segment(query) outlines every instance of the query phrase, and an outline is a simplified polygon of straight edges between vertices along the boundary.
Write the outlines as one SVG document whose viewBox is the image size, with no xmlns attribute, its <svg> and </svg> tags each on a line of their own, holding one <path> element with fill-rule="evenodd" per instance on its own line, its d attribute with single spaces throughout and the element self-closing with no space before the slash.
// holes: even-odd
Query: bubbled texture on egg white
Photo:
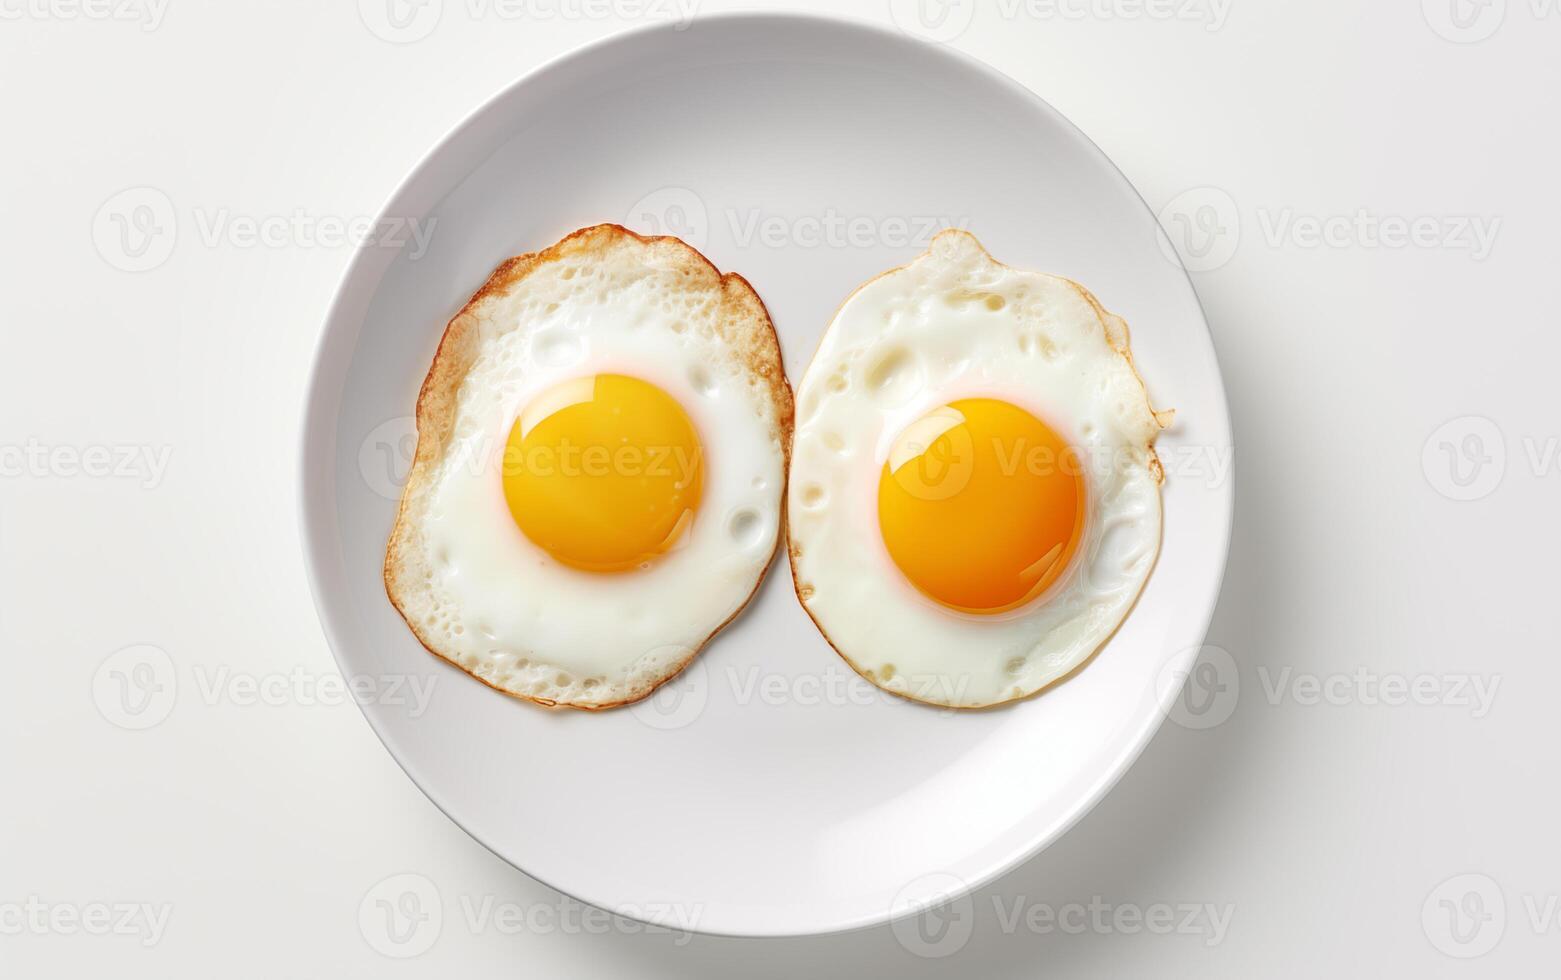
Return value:
<svg viewBox="0 0 1561 980">
<path fill-rule="evenodd" d="M 835 316 L 799 388 L 788 516 L 795 579 L 802 602 L 836 649 L 877 685 L 918 700 L 963 707 L 991 705 L 1033 693 L 1077 668 L 1107 639 L 1128 612 L 1150 573 L 1159 548 L 1161 515 L 1157 464 L 1150 446 L 1160 427 L 1130 361 L 1112 346 L 1102 314 L 1081 289 L 1066 279 L 1008 268 L 992 260 L 970 234 L 948 230 L 912 265 L 886 273 L 859 289 Z M 1031 604 L 1004 615 L 985 617 L 953 612 L 920 594 L 891 561 L 878 530 L 877 483 L 892 441 L 906 426 L 932 408 L 966 397 L 1003 398 L 1044 420 L 1086 457 L 1087 513 L 1085 535 L 1064 578 Z"/>
<path fill-rule="evenodd" d="M 403 613 L 429 647 L 493 686 L 531 698 L 590 707 L 637 699 L 676 671 L 749 600 L 775 551 L 784 478 L 784 431 L 773 393 L 751 368 L 755 348 L 722 336 L 721 284 L 693 286 L 678 260 L 663 267 L 649 246 L 636 240 L 590 254 L 570 254 L 535 269 L 506 294 L 490 294 L 462 313 L 475 333 L 475 356 L 458 388 L 452 434 L 427 482 L 403 504 L 409 555 L 394 589 Z M 564 380 L 602 372 L 636 376 L 662 388 L 682 405 L 699 433 L 705 457 L 703 501 L 682 543 L 641 570 L 600 575 L 561 565 L 523 535 L 508 512 L 499 469 L 506 440 L 516 415 L 537 394 Z"/>
</svg>

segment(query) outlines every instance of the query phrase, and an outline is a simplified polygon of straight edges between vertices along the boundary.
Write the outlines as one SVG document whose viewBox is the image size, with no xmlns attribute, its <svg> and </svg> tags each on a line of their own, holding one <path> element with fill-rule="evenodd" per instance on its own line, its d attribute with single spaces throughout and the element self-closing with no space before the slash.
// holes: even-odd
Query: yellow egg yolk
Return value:
<svg viewBox="0 0 1561 980">
<path fill-rule="evenodd" d="M 703 485 L 702 449 L 697 432 L 680 404 L 660 388 L 637 378 L 614 374 L 600 374 L 566 381 L 544 392 L 527 404 L 509 433 L 502 464 L 503 491 L 511 514 L 522 532 L 559 562 L 588 571 L 615 572 L 633 569 L 673 548 L 686 531 L 700 502 Z"/>
<path fill-rule="evenodd" d="M 1045 591 L 1067 568 L 1081 538 L 1086 510 L 1085 485 L 1078 455 L 1053 429 L 1025 410 L 997 399 L 971 398 L 936 408 L 907 427 L 896 439 L 881 475 L 877 502 L 881 534 L 893 562 L 920 592 L 945 606 L 972 614 L 996 614 L 1020 607 Z"/>
</svg>

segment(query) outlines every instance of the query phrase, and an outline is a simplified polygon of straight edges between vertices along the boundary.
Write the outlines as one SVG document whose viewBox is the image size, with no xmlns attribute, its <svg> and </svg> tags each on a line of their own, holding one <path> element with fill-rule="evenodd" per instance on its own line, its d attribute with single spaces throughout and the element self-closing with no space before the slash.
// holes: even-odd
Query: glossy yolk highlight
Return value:
<svg viewBox="0 0 1561 980">
<path fill-rule="evenodd" d="M 678 402 L 655 385 L 624 375 L 600 374 L 567 381 L 542 393 L 526 406 L 509 433 L 502 465 L 504 494 L 513 519 L 527 537 L 561 563 L 589 571 L 612 572 L 634 569 L 678 544 L 692 520 L 702 495 L 703 465 L 701 445 L 693 425 Z"/>
<path fill-rule="evenodd" d="M 1086 510 L 1085 486 L 1077 453 L 1041 420 L 1014 405 L 993 398 L 959 400 L 931 411 L 905 429 L 896 440 L 880 477 L 878 504 L 880 530 L 892 560 L 916 588 L 939 603 L 967 613 L 994 614 L 1017 608 L 1044 592 L 1068 566 L 1081 538 Z"/>
</svg>

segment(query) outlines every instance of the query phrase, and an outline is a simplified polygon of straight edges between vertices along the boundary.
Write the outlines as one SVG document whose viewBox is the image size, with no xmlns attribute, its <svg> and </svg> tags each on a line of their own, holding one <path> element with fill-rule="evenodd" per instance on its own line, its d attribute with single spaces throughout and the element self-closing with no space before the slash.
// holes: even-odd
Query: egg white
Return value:
<svg viewBox="0 0 1561 980">
<path fill-rule="evenodd" d="M 722 287 L 685 278 L 686 258 L 647 250 L 630 236 L 539 265 L 517 283 L 476 299 L 458 320 L 472 350 L 456 389 L 444 438 L 426 455 L 420 410 L 419 472 L 409 484 L 386 572 L 392 599 L 426 646 L 494 687 L 540 702 L 597 708 L 636 699 L 682 668 L 699 648 L 748 601 L 773 556 L 779 531 L 790 401 L 777 398 L 778 349 L 771 376 L 755 372 L 755 348 L 733 340 L 733 309 L 721 301 Z M 501 480 L 502 453 L 515 418 L 536 396 L 562 381 L 602 373 L 633 375 L 659 387 L 681 405 L 700 436 L 704 465 L 704 495 L 692 523 L 673 549 L 633 571 L 599 574 L 562 565 L 524 535 L 508 511 Z"/>
<path fill-rule="evenodd" d="M 913 699 L 953 707 L 982 707 L 1031 695 L 1081 666 L 1126 616 L 1152 570 L 1160 541 L 1162 471 L 1151 444 L 1169 415 L 1154 413 L 1128 353 L 1126 327 L 1071 280 L 1001 266 L 967 232 L 941 232 L 925 255 L 862 286 L 838 311 L 799 387 L 788 516 L 791 561 L 799 599 L 834 648 L 873 684 Z M 972 396 L 1006 400 L 1043 420 L 1081 454 L 1087 499 L 1084 535 L 1066 574 L 1035 600 L 1004 615 L 980 616 L 955 612 L 922 595 L 893 564 L 879 532 L 877 506 L 880 473 L 896 436 L 930 409 Z"/>
</svg>

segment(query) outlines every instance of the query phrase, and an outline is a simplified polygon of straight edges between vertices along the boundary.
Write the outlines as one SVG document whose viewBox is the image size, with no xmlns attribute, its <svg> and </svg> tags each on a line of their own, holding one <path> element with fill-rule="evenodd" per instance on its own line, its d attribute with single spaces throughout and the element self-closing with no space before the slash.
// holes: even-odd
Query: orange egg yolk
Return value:
<svg viewBox="0 0 1561 980">
<path fill-rule="evenodd" d="M 611 373 L 568 380 L 540 394 L 525 407 L 509 433 L 502 464 L 503 490 L 511 515 L 523 533 L 560 563 L 592 572 L 616 572 L 634 569 L 673 548 L 686 533 L 700 502 L 703 486 L 702 449 L 696 430 L 680 404 L 657 386 L 636 378 Z"/>
<path fill-rule="evenodd" d="M 1066 570 L 1081 539 L 1086 509 L 1085 485 L 1078 455 L 1054 430 L 1033 415 L 1005 401 L 974 397 L 936 408 L 907 427 L 895 441 L 880 477 L 878 500 L 880 531 L 894 564 L 920 592 L 947 607 L 972 614 L 996 614 L 1022 606 L 1044 592 Z"/>
</svg>

